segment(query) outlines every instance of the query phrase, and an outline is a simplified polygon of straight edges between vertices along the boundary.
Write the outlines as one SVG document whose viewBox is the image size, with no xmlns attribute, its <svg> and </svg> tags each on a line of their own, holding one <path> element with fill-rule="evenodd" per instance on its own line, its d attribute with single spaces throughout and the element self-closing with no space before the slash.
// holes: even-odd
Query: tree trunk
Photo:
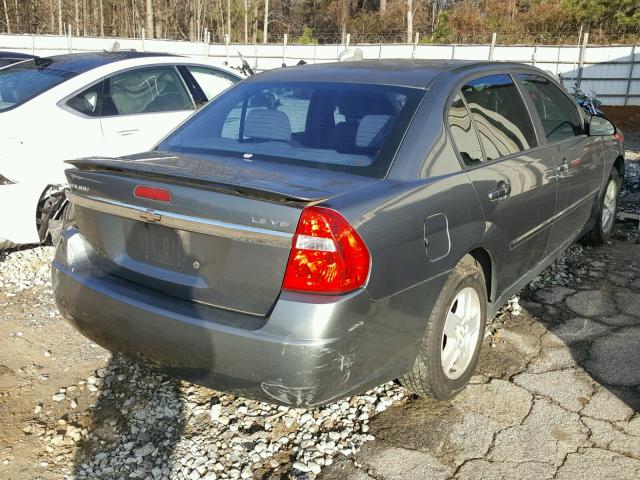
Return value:
<svg viewBox="0 0 640 480">
<path fill-rule="evenodd" d="M 413 43 L 413 0 L 407 0 L 407 43 Z"/>
<path fill-rule="evenodd" d="M 263 43 L 267 45 L 268 39 L 268 27 L 269 5 L 269 0 L 265 0 L 264 16 L 263 33 Z"/>
<path fill-rule="evenodd" d="M 11 33 L 11 30 L 9 17 L 7 5 L 6 0 L 3 0 L 3 5 L 5 14 L 5 18 L 7 33 Z"/>
<path fill-rule="evenodd" d="M 258 1 L 254 0 L 253 3 L 254 10 L 253 14 L 252 35 L 252 43 L 255 44 L 257 43 L 258 21 L 259 13 L 258 5 Z"/>
<path fill-rule="evenodd" d="M 380 0 L 379 7 L 379 11 L 382 12 L 386 12 L 387 8 L 387 0 Z"/>
<path fill-rule="evenodd" d="M 62 13 L 62 0 L 58 0 L 58 34 L 61 35 L 63 34 L 63 30 Z"/>
<path fill-rule="evenodd" d="M 74 0 L 75 15 L 74 20 L 75 18 L 76 34 L 78 36 L 80 36 L 79 16 L 79 0 Z"/>
<path fill-rule="evenodd" d="M 227 32 L 229 36 L 229 42 L 231 42 L 231 21 L 230 17 L 231 13 L 231 1 L 227 0 Z"/>
<path fill-rule="evenodd" d="M 103 4 L 103 0 L 99 0 L 99 26 L 100 36 L 104 38 L 104 17 Z"/>
<path fill-rule="evenodd" d="M 248 42 L 248 0 L 244 0 L 244 43 L 247 44 Z"/>
<path fill-rule="evenodd" d="M 146 35 L 150 38 L 155 38 L 154 25 L 154 17 L 153 0 L 146 0 Z"/>
</svg>

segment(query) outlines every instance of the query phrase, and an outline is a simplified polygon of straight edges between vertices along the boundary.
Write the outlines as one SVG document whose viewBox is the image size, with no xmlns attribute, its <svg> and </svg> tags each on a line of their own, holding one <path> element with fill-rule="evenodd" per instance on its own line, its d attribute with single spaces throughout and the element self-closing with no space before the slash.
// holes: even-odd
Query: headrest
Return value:
<svg viewBox="0 0 640 480">
<path fill-rule="evenodd" d="M 359 119 L 367 115 L 371 115 L 394 114 L 393 109 L 389 100 L 384 94 L 369 92 L 350 92 L 342 95 L 336 102 L 338 107 L 339 113 L 343 115 L 347 118 L 355 118 Z"/>
<path fill-rule="evenodd" d="M 365 115 L 359 123 L 355 142 L 357 147 L 362 148 L 379 148 L 381 143 L 385 139 L 390 127 L 390 115 Z"/>
<path fill-rule="evenodd" d="M 272 140 L 289 142 L 291 139 L 291 124 L 287 115 L 282 111 L 266 109 L 253 109 L 247 115 L 244 127 L 244 134 L 246 137 L 263 140 Z"/>
</svg>

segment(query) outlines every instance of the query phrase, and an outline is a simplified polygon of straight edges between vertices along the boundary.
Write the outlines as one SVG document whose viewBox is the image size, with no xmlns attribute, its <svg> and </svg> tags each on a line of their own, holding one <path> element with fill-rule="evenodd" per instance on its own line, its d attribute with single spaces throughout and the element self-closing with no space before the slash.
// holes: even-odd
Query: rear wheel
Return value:
<svg viewBox="0 0 640 480">
<path fill-rule="evenodd" d="M 595 225 L 585 238 L 587 242 L 593 245 L 604 245 L 610 238 L 615 222 L 618 205 L 618 198 L 621 186 L 621 179 L 616 169 L 612 170 L 603 194 L 600 200 L 596 214 Z"/>
<path fill-rule="evenodd" d="M 426 331 L 421 343 L 420 350 L 412 371 L 399 380 L 404 386 L 421 396 L 427 396 L 439 399 L 448 399 L 454 396 L 466 386 L 476 367 L 485 330 L 487 295 L 482 269 L 472 257 L 467 256 L 455 267 L 440 294 L 429 319 Z"/>
</svg>

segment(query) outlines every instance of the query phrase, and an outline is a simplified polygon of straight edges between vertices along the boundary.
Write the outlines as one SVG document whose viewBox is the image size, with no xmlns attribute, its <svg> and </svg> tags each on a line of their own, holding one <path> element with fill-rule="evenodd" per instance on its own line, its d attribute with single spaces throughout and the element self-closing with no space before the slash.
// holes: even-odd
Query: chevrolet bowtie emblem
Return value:
<svg viewBox="0 0 640 480">
<path fill-rule="evenodd" d="M 140 213 L 140 218 L 148 222 L 157 222 L 161 221 L 162 217 L 161 215 L 156 213 L 153 209 L 148 209 L 145 211 Z"/>
</svg>

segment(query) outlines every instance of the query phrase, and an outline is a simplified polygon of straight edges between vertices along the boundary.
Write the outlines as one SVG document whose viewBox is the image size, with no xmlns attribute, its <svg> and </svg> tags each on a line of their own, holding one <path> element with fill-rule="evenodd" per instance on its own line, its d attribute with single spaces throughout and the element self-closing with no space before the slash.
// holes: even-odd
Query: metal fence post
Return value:
<svg viewBox="0 0 640 480">
<path fill-rule="evenodd" d="M 317 62 L 317 45 L 318 47 L 317 40 L 314 45 L 313 59 L 313 63 L 316 64 Z"/>
<path fill-rule="evenodd" d="M 492 32 L 492 37 L 489 54 L 489 59 L 491 62 L 494 58 L 494 53 L 496 44 L 497 34 L 495 31 L 493 34 Z"/>
<path fill-rule="evenodd" d="M 534 51 L 532 57 L 532 65 L 535 66 L 536 66 L 537 59 L 537 55 L 538 45 L 535 45 L 534 47 Z"/>
<path fill-rule="evenodd" d="M 288 38 L 288 34 L 285 33 L 283 39 L 283 59 L 282 61 L 283 65 L 286 65 L 286 58 L 287 60 L 286 54 Z"/>
<path fill-rule="evenodd" d="M 588 44 L 589 32 L 585 32 L 584 35 L 582 44 L 580 50 L 579 64 L 578 71 L 578 76 L 577 81 L 578 89 L 581 85 L 582 77 L 583 73 L 583 69 L 586 52 L 587 44 Z"/>
<path fill-rule="evenodd" d="M 383 46 L 382 41 L 379 45 L 379 52 L 378 59 L 381 60 L 382 58 L 382 52 Z"/>
<path fill-rule="evenodd" d="M 411 58 L 414 59 L 415 57 L 415 53 L 419 40 L 420 35 L 419 32 L 416 32 L 415 34 L 415 38 L 412 50 Z"/>
<path fill-rule="evenodd" d="M 207 27 L 206 29 L 205 27 L 203 39 L 205 43 L 204 48 L 204 58 L 208 60 L 209 52 L 210 35 Z"/>
<path fill-rule="evenodd" d="M 229 34 L 225 34 L 224 36 L 226 47 L 226 59 L 227 65 L 229 64 L 230 56 L 229 49 L 230 45 L 230 36 Z"/>
<path fill-rule="evenodd" d="M 627 107 L 630 93 L 631 85 L 634 79 L 634 74 L 636 63 L 636 46 L 634 43 L 632 50 L 631 57 L 631 61 L 629 75 L 625 94 L 624 105 Z"/>
<path fill-rule="evenodd" d="M 254 71 L 256 71 L 257 73 L 258 65 L 258 47 L 257 40 L 256 43 L 254 45 Z"/>
<path fill-rule="evenodd" d="M 145 28 L 142 28 L 141 31 L 141 51 L 144 52 L 145 52 Z"/>
</svg>

